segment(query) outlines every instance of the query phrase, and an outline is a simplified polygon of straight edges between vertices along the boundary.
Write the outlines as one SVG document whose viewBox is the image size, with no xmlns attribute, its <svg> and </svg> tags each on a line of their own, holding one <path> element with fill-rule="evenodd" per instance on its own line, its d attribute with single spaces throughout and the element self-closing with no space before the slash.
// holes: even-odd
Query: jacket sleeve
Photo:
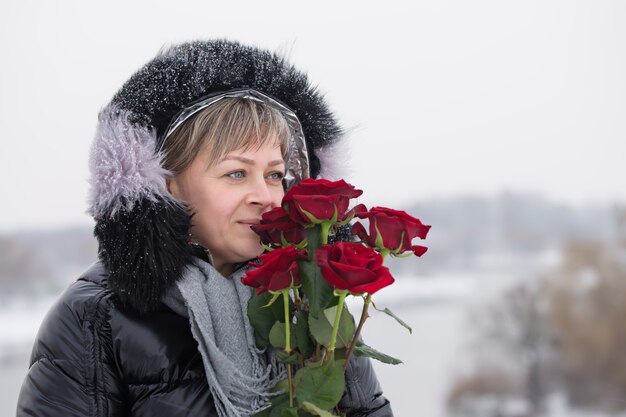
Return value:
<svg viewBox="0 0 626 417">
<path fill-rule="evenodd" d="M 106 291 L 97 284 L 78 280 L 65 292 L 48 313 L 41 326 L 32 351 L 29 371 L 24 381 L 18 398 L 17 417 L 27 416 L 110 417 L 123 415 L 121 396 L 123 391 L 113 357 L 108 320 L 110 309 Z"/>
<path fill-rule="evenodd" d="M 382 391 L 369 358 L 365 357 L 352 356 L 346 369 L 346 391 L 339 404 L 339 409 L 345 413 L 347 417 L 393 417 L 393 415 L 389 401 L 382 395 Z"/>
</svg>

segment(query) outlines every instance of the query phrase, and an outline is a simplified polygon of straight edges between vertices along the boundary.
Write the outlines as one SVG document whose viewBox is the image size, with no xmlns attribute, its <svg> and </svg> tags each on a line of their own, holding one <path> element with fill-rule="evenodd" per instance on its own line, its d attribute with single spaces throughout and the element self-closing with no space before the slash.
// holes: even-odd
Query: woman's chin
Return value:
<svg viewBox="0 0 626 417">
<path fill-rule="evenodd" d="M 256 242 L 256 247 L 251 247 L 251 249 L 249 253 L 252 255 L 250 258 L 251 259 L 255 258 L 261 255 L 264 251 L 263 247 L 260 246 L 260 242 Z"/>
<path fill-rule="evenodd" d="M 242 255 L 242 261 L 246 261 L 251 260 L 261 255 L 264 251 L 263 247 L 262 247 L 258 238 L 254 239 L 245 239 L 247 240 L 240 245 L 241 250 L 240 255 Z"/>
</svg>

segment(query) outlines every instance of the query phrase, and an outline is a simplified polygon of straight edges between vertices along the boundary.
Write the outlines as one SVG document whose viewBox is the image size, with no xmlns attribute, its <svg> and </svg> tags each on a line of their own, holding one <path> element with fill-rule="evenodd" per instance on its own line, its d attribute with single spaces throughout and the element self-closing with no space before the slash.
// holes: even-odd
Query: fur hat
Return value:
<svg viewBox="0 0 626 417">
<path fill-rule="evenodd" d="M 94 233 L 99 243 L 99 257 L 109 272 L 108 285 L 123 303 L 141 311 L 154 309 L 168 288 L 180 277 L 185 266 L 192 261 L 192 248 L 189 242 L 190 214 L 186 207 L 170 195 L 166 186 L 167 171 L 162 167 L 162 158 L 158 149 L 172 121 L 183 111 L 204 97 L 233 90 L 250 89 L 271 97 L 285 106 L 297 116 L 305 138 L 309 162 L 310 177 L 317 178 L 326 162 L 318 156 L 333 154 L 327 151 L 341 137 L 341 129 L 318 91 L 308 81 L 306 74 L 300 72 L 278 55 L 268 51 L 225 40 L 187 42 L 164 50 L 131 77 L 101 112 L 90 159 L 90 213 L 96 221 Z"/>
</svg>

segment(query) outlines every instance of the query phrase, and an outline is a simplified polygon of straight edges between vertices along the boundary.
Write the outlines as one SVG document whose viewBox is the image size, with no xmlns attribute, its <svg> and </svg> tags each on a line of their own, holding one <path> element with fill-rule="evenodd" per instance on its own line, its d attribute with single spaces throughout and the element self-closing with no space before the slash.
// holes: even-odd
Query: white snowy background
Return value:
<svg viewBox="0 0 626 417">
<path fill-rule="evenodd" d="M 4 173 L 0 186 L 0 236 L 91 225 L 86 213 L 87 160 L 99 110 L 130 75 L 165 45 L 200 38 L 225 37 L 283 52 L 317 84 L 348 131 L 350 169 L 346 178 L 366 192 L 360 202 L 392 207 L 468 195 L 491 198 L 505 191 L 536 194 L 559 204 L 582 207 L 626 202 L 626 76 L 626 3 L 620 0 L 488 1 L 387 1 L 380 4 L 354 1 L 140 1 L 5 0 L 0 7 L 0 165 Z M 464 352 L 467 307 L 480 303 L 530 271 L 501 268 L 484 272 L 451 270 L 442 264 L 441 269 L 402 279 L 380 299 L 414 326 L 412 336 L 385 316 L 374 316 L 365 331 L 369 343 L 405 360 L 404 366 L 377 366 L 379 377 L 398 416 L 443 417 L 446 391 Z M 14 415 L 16 396 L 27 365 L 28 349 L 43 315 L 58 291 L 22 300 L 0 296 L 0 416 Z M 556 261 L 549 256 L 531 266 L 550 267 Z"/>
</svg>

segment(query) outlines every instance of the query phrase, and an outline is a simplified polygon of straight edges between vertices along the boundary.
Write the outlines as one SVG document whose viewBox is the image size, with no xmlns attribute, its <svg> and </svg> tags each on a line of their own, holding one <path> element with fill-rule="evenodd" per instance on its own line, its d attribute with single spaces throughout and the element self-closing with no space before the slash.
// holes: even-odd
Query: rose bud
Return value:
<svg viewBox="0 0 626 417">
<path fill-rule="evenodd" d="M 426 246 L 412 245 L 412 241 L 416 236 L 424 240 L 431 226 L 422 224 L 420 220 L 411 216 L 404 211 L 397 210 L 381 207 L 373 207 L 367 212 L 356 213 L 357 217 L 369 220 L 369 235 L 366 231 L 363 225 L 358 222 L 353 225 L 352 232 L 370 247 L 374 247 L 380 250 L 387 250 L 394 255 L 398 255 L 411 250 L 416 256 L 422 256 L 427 250 Z"/>
</svg>

